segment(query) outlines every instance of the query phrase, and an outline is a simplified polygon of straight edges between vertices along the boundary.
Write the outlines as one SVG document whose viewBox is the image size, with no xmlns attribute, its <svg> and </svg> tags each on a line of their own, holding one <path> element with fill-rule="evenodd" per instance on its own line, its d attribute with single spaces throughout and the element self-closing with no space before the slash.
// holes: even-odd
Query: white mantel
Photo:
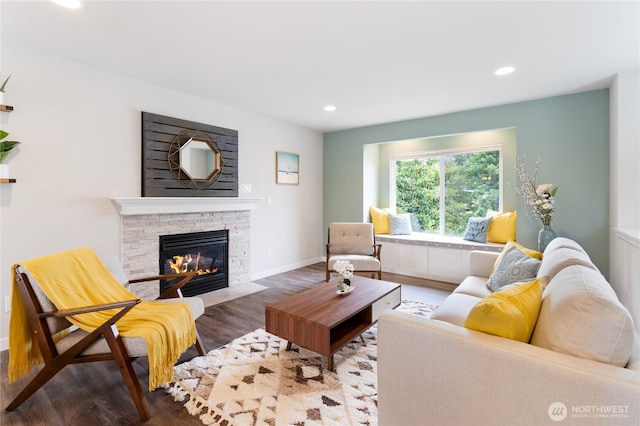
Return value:
<svg viewBox="0 0 640 426">
<path fill-rule="evenodd" d="M 263 198 L 251 198 L 209 197 L 124 197 L 110 199 L 120 214 L 124 216 L 137 215 L 162 214 L 188 213 L 209 212 L 240 211 L 253 210 L 257 208 L 257 205 Z"/>
<path fill-rule="evenodd" d="M 200 197 L 126 197 L 122 198 L 112 197 L 111 201 L 120 214 L 123 266 L 128 277 L 138 277 L 158 274 L 159 236 L 183 233 L 228 230 L 229 240 L 229 287 L 236 286 L 250 281 L 251 210 L 255 210 L 262 198 Z M 155 287 L 146 285 L 139 288 L 132 288 L 133 292 L 144 298 L 157 298 Z"/>
</svg>

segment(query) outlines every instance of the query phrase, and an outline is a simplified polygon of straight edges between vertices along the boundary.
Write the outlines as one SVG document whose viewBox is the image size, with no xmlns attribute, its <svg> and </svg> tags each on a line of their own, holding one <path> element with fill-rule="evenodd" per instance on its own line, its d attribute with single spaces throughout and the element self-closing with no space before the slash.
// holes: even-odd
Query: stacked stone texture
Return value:
<svg viewBox="0 0 640 426">
<path fill-rule="evenodd" d="M 229 238 L 229 268 L 228 275 L 230 288 L 250 281 L 250 211 L 229 211 L 227 212 L 217 212 L 162 214 L 122 216 L 122 228 L 123 266 L 130 279 L 134 278 L 159 274 L 158 258 L 159 254 L 159 236 L 167 235 L 220 230 L 228 230 Z M 132 285 L 131 290 L 140 297 L 148 299 L 153 299 L 158 296 L 159 286 L 158 282 L 151 282 Z"/>
</svg>

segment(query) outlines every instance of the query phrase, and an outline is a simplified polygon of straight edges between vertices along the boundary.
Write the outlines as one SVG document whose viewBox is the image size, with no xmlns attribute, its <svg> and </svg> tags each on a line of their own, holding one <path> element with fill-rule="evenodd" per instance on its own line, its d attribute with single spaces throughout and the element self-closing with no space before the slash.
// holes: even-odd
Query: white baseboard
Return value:
<svg viewBox="0 0 640 426">
<path fill-rule="evenodd" d="M 8 337 L 6 338 L 4 338 L 0 339 L 0 351 L 3 351 L 8 350 L 9 346 L 9 341 Z"/>
<path fill-rule="evenodd" d="M 259 279 L 286 272 L 317 263 L 322 261 L 322 257 L 318 257 L 304 261 L 276 268 L 269 270 L 256 273 L 251 275 L 251 281 L 259 280 Z"/>
</svg>

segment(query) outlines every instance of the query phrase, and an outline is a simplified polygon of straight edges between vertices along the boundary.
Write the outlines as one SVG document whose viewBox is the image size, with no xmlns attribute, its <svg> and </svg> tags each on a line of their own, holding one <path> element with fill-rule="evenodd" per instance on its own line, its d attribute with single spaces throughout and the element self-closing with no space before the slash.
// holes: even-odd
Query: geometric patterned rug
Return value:
<svg viewBox="0 0 640 426">
<path fill-rule="evenodd" d="M 288 425 L 302 426 L 319 425 L 377 425 L 377 329 L 375 325 L 334 355 L 334 371 L 328 371 L 326 358 L 293 344 L 292 350 L 286 351 L 286 341 L 261 329 L 256 330 L 233 341 L 227 345 L 174 367 L 174 383 L 165 385 L 165 390 L 173 396 L 176 401 L 182 402 L 190 414 L 196 416 L 206 425 L 239 426 L 267 425 L 271 426 Z M 419 302 L 403 301 L 398 310 L 428 317 L 436 307 Z"/>
</svg>

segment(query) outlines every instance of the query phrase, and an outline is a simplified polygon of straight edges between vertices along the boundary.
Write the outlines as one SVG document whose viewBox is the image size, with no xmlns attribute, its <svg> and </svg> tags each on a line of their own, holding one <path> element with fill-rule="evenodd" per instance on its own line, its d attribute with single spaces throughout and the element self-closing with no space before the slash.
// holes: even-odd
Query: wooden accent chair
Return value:
<svg viewBox="0 0 640 426">
<path fill-rule="evenodd" d="M 378 280 L 382 279 L 382 275 L 380 255 L 381 251 L 381 245 L 376 243 L 373 225 L 370 223 L 358 223 L 336 222 L 330 224 L 328 231 L 328 236 L 326 248 L 326 281 L 329 281 L 332 270 L 334 265 L 337 260 L 349 260 L 353 265 L 356 272 L 371 273 L 372 279 L 377 275 Z"/>
<path fill-rule="evenodd" d="M 151 417 L 149 407 L 131 362 L 139 357 L 148 356 L 145 340 L 139 337 L 124 337 L 119 334 L 116 322 L 142 300 L 138 299 L 96 306 L 79 307 L 74 309 L 58 310 L 43 292 L 34 278 L 21 264 L 15 267 L 18 287 L 32 331 L 32 339 L 39 349 L 45 365 L 13 401 L 6 407 L 6 411 L 14 410 L 43 386 L 67 365 L 99 361 L 115 361 L 142 420 L 147 420 Z M 183 298 L 180 289 L 195 276 L 195 272 L 147 277 L 129 281 L 115 253 L 107 249 L 94 249 L 101 261 L 109 270 L 125 287 L 134 282 L 156 281 L 162 279 L 181 279 L 175 285 L 158 297 L 157 301 L 166 302 L 175 302 L 175 298 L 189 305 L 195 319 L 204 314 L 204 306 L 201 298 L 193 297 Z M 113 316 L 92 332 L 87 332 L 72 325 L 65 317 L 110 309 L 118 310 Z M 202 341 L 196 330 L 196 349 L 201 356 L 207 354 Z M 54 335 L 63 331 L 69 333 L 60 339 L 54 339 Z"/>
</svg>

